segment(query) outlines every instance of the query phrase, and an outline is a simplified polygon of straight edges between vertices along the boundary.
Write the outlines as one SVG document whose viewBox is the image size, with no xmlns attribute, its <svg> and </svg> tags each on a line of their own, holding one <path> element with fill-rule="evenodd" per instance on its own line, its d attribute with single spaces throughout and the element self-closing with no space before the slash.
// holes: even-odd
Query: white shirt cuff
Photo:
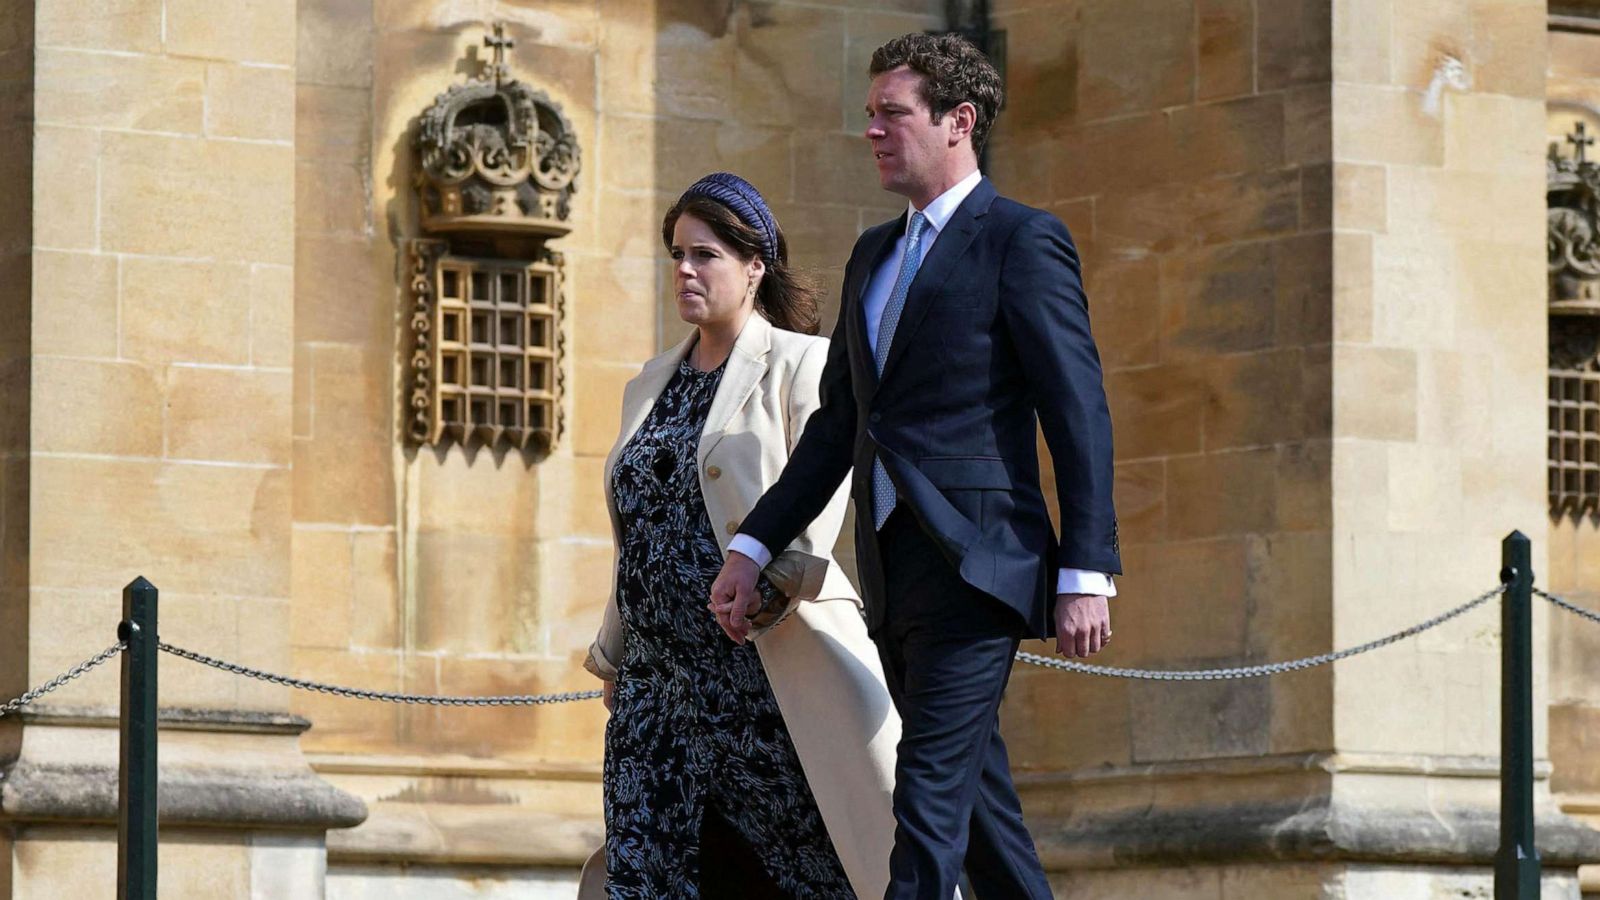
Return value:
<svg viewBox="0 0 1600 900">
<path fill-rule="evenodd" d="M 1115 596 L 1117 591 L 1112 577 L 1105 573 L 1064 567 L 1058 574 L 1057 594 L 1072 593 L 1098 595 L 1109 597 Z M 752 559 L 763 570 L 772 560 L 772 552 L 755 538 L 742 533 L 734 536 L 728 546 L 729 552 L 738 552 Z"/>
<path fill-rule="evenodd" d="M 738 552 L 752 559 L 762 570 L 771 562 L 773 555 L 769 549 L 758 540 L 748 535 L 740 533 L 735 535 L 730 541 L 728 547 L 729 552 Z"/>
<path fill-rule="evenodd" d="M 1104 596 L 1109 598 L 1116 595 L 1117 591 L 1111 576 L 1105 573 L 1071 568 L 1062 568 L 1059 572 L 1057 587 L 1057 594 L 1073 593 Z"/>
</svg>

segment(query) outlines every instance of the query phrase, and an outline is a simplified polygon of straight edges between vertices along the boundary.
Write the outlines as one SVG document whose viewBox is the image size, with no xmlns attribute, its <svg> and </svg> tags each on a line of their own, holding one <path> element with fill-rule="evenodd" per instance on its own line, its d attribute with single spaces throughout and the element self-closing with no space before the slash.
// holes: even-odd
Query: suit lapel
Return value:
<svg viewBox="0 0 1600 900">
<path fill-rule="evenodd" d="M 900 358 L 905 355 L 907 346 L 947 278 L 982 228 L 982 219 L 996 194 L 986 178 L 980 180 L 937 236 L 911 284 L 879 381 L 887 378 Z"/>
<path fill-rule="evenodd" d="M 758 313 L 752 313 L 736 341 L 709 411 L 698 446 L 698 460 L 702 469 L 706 458 L 723 436 L 732 418 L 745 404 L 769 368 L 766 359 L 770 350 L 772 325 Z"/>
</svg>

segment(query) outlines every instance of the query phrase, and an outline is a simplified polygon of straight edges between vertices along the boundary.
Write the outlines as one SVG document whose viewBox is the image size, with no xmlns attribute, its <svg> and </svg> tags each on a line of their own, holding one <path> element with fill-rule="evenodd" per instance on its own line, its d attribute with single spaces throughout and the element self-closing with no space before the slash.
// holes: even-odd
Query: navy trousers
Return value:
<svg viewBox="0 0 1600 900">
<path fill-rule="evenodd" d="M 892 698 L 902 719 L 893 804 L 897 823 L 886 900 L 951 900 L 964 866 L 979 900 L 1048 900 L 1051 891 L 1022 816 L 998 722 L 998 710 L 1024 625 L 1014 612 L 966 584 L 901 503 L 878 534 L 885 577 L 887 602 L 882 627 L 874 634 Z"/>
</svg>

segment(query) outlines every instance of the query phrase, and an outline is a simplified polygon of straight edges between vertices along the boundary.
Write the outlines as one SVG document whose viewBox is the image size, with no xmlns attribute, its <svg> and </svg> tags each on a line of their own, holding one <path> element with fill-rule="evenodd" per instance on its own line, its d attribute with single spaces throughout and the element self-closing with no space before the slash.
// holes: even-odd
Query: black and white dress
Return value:
<svg viewBox="0 0 1600 900">
<path fill-rule="evenodd" d="M 827 833 L 754 646 L 729 642 L 706 607 L 709 590 L 724 561 L 697 481 L 698 442 L 724 369 L 702 372 L 683 362 L 615 463 L 612 485 L 622 533 L 616 601 L 626 637 L 606 739 L 604 778 L 608 888 L 610 900 L 653 900 L 700 897 L 700 841 L 704 816 L 717 815 L 730 826 L 777 887 L 794 898 L 854 898 Z"/>
</svg>

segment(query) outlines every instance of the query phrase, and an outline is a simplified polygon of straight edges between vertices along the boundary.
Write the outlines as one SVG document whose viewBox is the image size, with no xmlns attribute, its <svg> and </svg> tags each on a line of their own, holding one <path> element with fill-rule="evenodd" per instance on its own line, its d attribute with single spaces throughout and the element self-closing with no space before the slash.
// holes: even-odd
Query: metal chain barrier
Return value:
<svg viewBox="0 0 1600 900">
<path fill-rule="evenodd" d="M 1437 627 L 1468 612 L 1505 593 L 1506 585 L 1499 585 L 1462 604 L 1416 625 L 1347 649 L 1292 660 L 1247 666 L 1190 670 L 1156 670 L 1101 666 L 1070 660 L 1056 659 L 1022 651 L 1014 656 L 1020 662 L 1051 669 L 1105 677 L 1157 681 L 1208 681 L 1246 679 L 1303 670 L 1325 665 L 1401 641 Z M 352 688 L 281 675 L 247 667 L 161 642 L 160 651 L 231 674 L 301 690 L 354 699 L 407 704 L 458 707 L 492 707 L 548 705 L 601 698 L 603 691 L 596 690 L 530 695 L 462 696 L 399 693 Z M 13 713 L 102 664 L 125 650 L 128 644 L 119 642 L 36 688 L 0 706 L 0 718 Z M 1600 614 L 1535 587 L 1535 594 L 1575 614 L 1600 624 Z"/>
<path fill-rule="evenodd" d="M 0 718 L 13 713 L 97 667 L 125 650 L 128 645 L 124 642 L 120 642 L 89 658 L 42 685 L 0 706 Z"/>
<path fill-rule="evenodd" d="M 1555 605 L 1581 617 L 1600 624 L 1600 613 L 1583 607 L 1538 588 L 1534 587 L 1531 591 L 1536 595 L 1542 597 Z"/>
<path fill-rule="evenodd" d="M 1292 660 L 1251 666 L 1193 670 L 1151 670 L 1100 666 L 1069 660 L 1060 660 L 1019 651 L 1015 658 L 1022 662 L 1044 667 L 1106 677 L 1161 681 L 1204 681 L 1244 679 L 1278 674 L 1321 666 L 1382 647 L 1427 631 L 1461 615 L 1506 592 L 1508 586 L 1501 584 L 1454 608 L 1423 622 L 1381 638 L 1339 651 Z"/>
<path fill-rule="evenodd" d="M 270 673 L 217 659 L 159 641 L 158 649 L 163 652 L 229 673 L 302 690 L 355 699 L 433 706 L 475 707 L 528 706 L 561 703 L 601 698 L 603 692 L 598 690 L 532 695 L 480 696 L 476 697 L 397 693 L 349 688 Z"/>
</svg>

